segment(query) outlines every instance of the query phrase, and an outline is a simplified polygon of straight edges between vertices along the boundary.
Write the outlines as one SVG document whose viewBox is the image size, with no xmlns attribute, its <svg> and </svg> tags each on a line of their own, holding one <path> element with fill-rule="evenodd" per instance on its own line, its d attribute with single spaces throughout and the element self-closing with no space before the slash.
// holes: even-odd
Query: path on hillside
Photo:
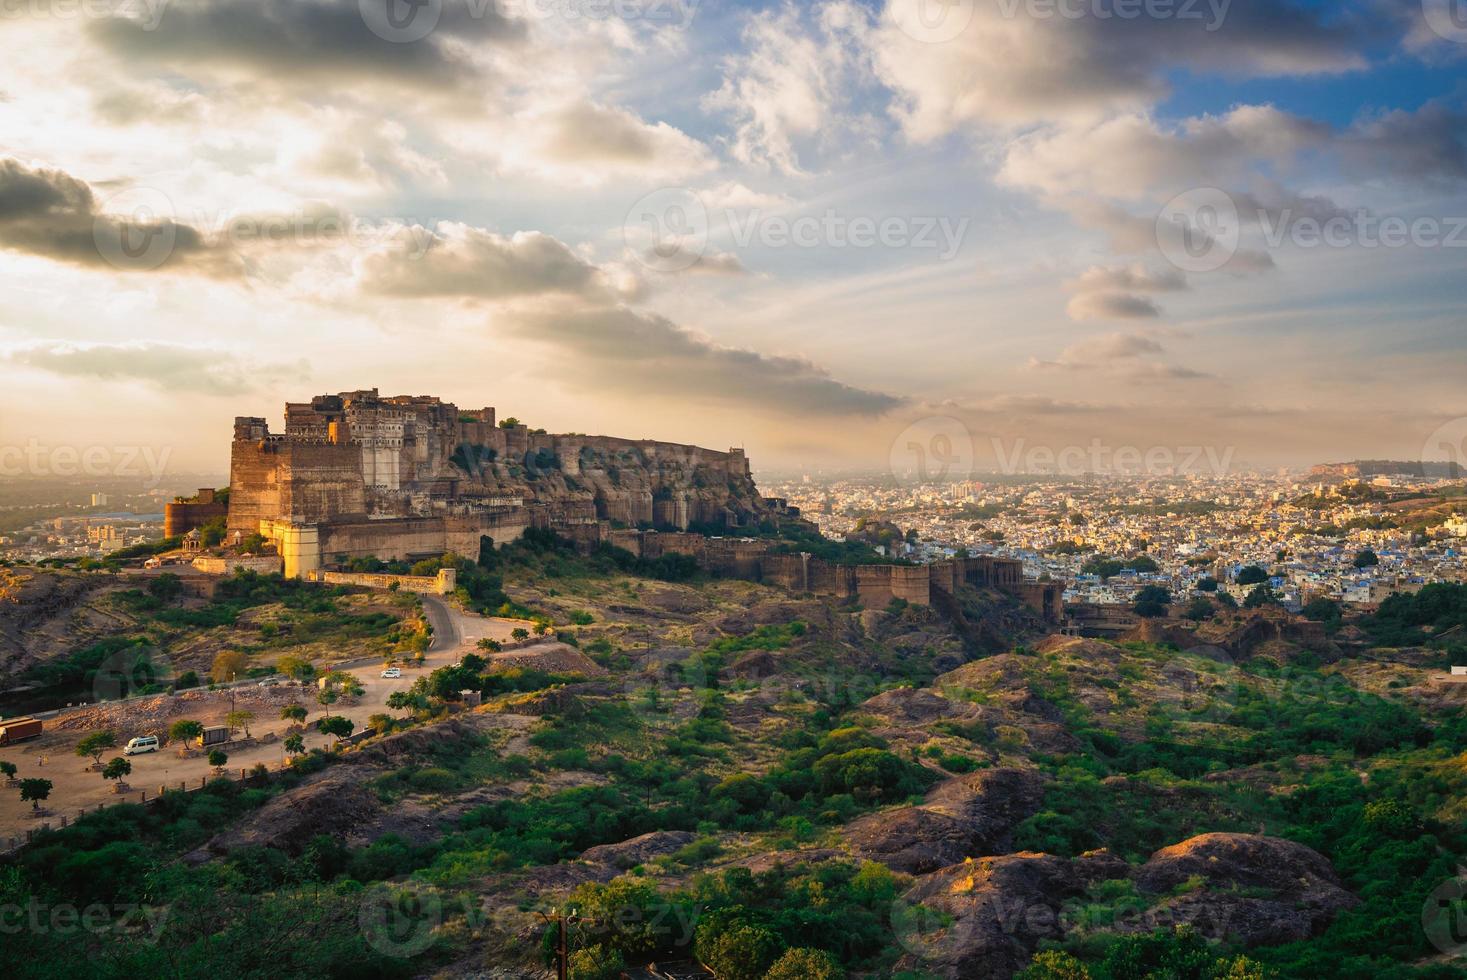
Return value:
<svg viewBox="0 0 1467 980">
<path fill-rule="evenodd" d="M 29 803 L 21 803 L 18 789 L 0 784 L 0 850 L 4 850 L 10 839 L 47 822 L 58 827 L 62 816 L 74 821 L 80 809 L 139 800 L 143 792 L 154 798 L 162 785 L 175 790 L 182 780 L 192 788 L 214 773 L 203 753 L 181 759 L 173 749 L 129 757 L 134 770 L 125 780 L 133 791 L 124 795 L 112 793 L 112 784 L 88 768 L 92 759 L 75 756 L 74 748 L 85 732 L 50 730 L 55 719 L 47 718 L 47 733 L 38 739 L 0 749 L 0 759 L 16 763 L 20 778 L 41 777 L 55 783 L 45 807 L 51 816 L 36 818 Z M 382 679 L 380 661 L 358 661 L 343 667 L 360 679 L 365 693 L 351 705 L 319 706 L 314 686 L 300 689 L 300 703 L 308 708 L 306 748 L 328 748 L 336 739 L 315 731 L 314 722 L 328 713 L 351 718 L 356 730 L 362 730 L 374 713 L 398 714 L 385 704 L 390 693 L 408 689 L 422 673 L 454 664 L 484 636 L 507 642 L 515 628 L 529 625 L 522 621 L 483 617 L 467 612 L 436 597 L 423 596 L 424 608 L 435 634 L 422 670 L 407 668 L 400 679 Z M 225 745 L 228 772 L 238 778 L 239 772 L 262 762 L 274 770 L 284 761 L 283 733 L 288 724 L 277 717 L 257 717 L 250 727 L 256 738 L 273 732 L 282 739 L 271 744 Z M 180 716 L 220 724 L 231 703 L 228 689 L 219 689 L 214 699 Z M 113 728 L 119 746 L 103 754 L 104 761 L 121 754 L 122 745 L 140 732 Z"/>
</svg>

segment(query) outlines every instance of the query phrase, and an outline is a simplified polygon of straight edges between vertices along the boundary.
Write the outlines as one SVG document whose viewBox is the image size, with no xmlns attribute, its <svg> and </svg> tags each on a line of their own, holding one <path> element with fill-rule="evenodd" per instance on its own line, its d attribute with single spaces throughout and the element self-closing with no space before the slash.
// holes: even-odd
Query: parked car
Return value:
<svg viewBox="0 0 1467 980">
<path fill-rule="evenodd" d="M 385 679 L 399 679 L 402 675 L 401 669 L 397 667 L 390 667 L 383 670 L 380 676 Z"/>
<path fill-rule="evenodd" d="M 123 754 L 128 756 L 158 751 L 160 747 L 160 742 L 157 736 L 143 736 L 130 739 L 124 748 Z"/>
</svg>

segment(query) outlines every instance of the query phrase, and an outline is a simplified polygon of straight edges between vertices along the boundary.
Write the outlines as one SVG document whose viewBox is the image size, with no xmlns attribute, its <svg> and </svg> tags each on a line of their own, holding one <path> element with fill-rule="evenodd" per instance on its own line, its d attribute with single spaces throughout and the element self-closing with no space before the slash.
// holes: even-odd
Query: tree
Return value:
<svg viewBox="0 0 1467 980">
<path fill-rule="evenodd" d="M 1371 549 L 1367 548 L 1357 553 L 1354 559 L 1353 566 L 1358 569 L 1361 569 L 1378 566 L 1380 562 L 1378 555 Z"/>
<path fill-rule="evenodd" d="M 115 780 L 120 785 L 123 778 L 132 772 L 132 764 L 124 757 L 118 756 L 110 760 L 103 768 L 102 777 L 107 780 Z"/>
<path fill-rule="evenodd" d="M 1328 631 L 1336 630 L 1341 625 L 1343 613 L 1340 604 L 1328 598 L 1318 598 L 1304 605 L 1301 611 L 1306 618 L 1312 621 L 1323 623 Z"/>
<path fill-rule="evenodd" d="M 14 763 L 7 761 L 0 761 L 0 776 L 3 776 L 7 782 L 14 782 L 18 772 L 18 768 Z"/>
<path fill-rule="evenodd" d="M 502 644 L 491 638 L 485 638 L 478 641 L 477 648 L 489 653 L 496 653 L 502 651 Z"/>
<path fill-rule="evenodd" d="M 695 941 L 695 955 L 721 980 L 759 980 L 781 954 L 780 943 L 776 935 L 767 928 L 735 922 L 727 923 L 716 919 L 699 926 Z"/>
<path fill-rule="evenodd" d="M 1032 959 L 1029 966 L 1016 975 L 1015 980 L 1091 980 L 1091 974 L 1085 964 L 1070 954 L 1056 950 L 1050 950 L 1036 954 Z"/>
<path fill-rule="evenodd" d="M 841 980 L 845 975 L 843 970 L 831 954 L 823 950 L 808 948 L 793 948 L 786 951 L 773 965 L 765 975 L 764 980 Z"/>
<path fill-rule="evenodd" d="M 284 751 L 291 755 L 298 755 L 304 753 L 305 749 L 303 736 L 299 734 L 293 734 L 285 738 L 283 744 Z"/>
<path fill-rule="evenodd" d="M 378 713 L 370 716 L 367 722 L 367 727 L 373 729 L 380 735 L 385 734 L 391 730 L 394 724 L 394 719 L 390 715 L 383 713 Z"/>
<path fill-rule="evenodd" d="M 173 723 L 168 730 L 168 737 L 171 742 L 190 742 L 201 737 L 204 727 L 199 721 L 184 719 Z"/>
<path fill-rule="evenodd" d="M 1202 596 L 1196 596 L 1190 602 L 1184 615 L 1188 620 L 1199 621 L 1209 619 L 1215 614 L 1215 608 L 1211 600 Z"/>
<path fill-rule="evenodd" d="M 1155 618 L 1165 616 L 1172 599 L 1169 591 L 1162 587 L 1148 584 L 1137 593 L 1134 605 L 1134 610 L 1138 615 L 1148 618 Z"/>
<path fill-rule="evenodd" d="M 215 749 L 208 753 L 207 760 L 209 765 L 215 769 L 216 774 L 221 774 L 228 761 L 228 756 L 223 750 Z"/>
<path fill-rule="evenodd" d="M 324 707 L 328 707 L 338 701 L 340 696 L 337 690 L 331 687 L 320 689 L 315 699 Z"/>
<path fill-rule="evenodd" d="M 351 735 L 354 730 L 354 724 L 350 719 L 343 716 L 327 716 L 317 720 L 316 726 L 318 730 L 324 734 L 335 736 L 338 741 Z"/>
<path fill-rule="evenodd" d="M 1215 593 L 1219 590 L 1219 584 L 1215 578 L 1208 576 L 1199 580 L 1196 587 L 1200 592 Z"/>
<path fill-rule="evenodd" d="M 255 718 L 254 712 L 248 710 L 240 709 L 226 714 L 226 723 L 229 727 L 231 736 L 236 728 L 242 728 L 246 738 L 250 737 L 249 725 Z"/>
<path fill-rule="evenodd" d="M 1238 605 L 1237 600 L 1229 593 L 1220 591 L 1217 595 L 1217 600 L 1218 604 L 1224 607 L 1232 609 L 1236 609 Z"/>
<path fill-rule="evenodd" d="M 1240 570 L 1235 579 L 1236 583 L 1241 586 L 1254 585 L 1267 582 L 1269 578 L 1267 571 L 1256 565 L 1250 565 Z"/>
<path fill-rule="evenodd" d="M 165 604 L 172 602 L 182 595 L 183 589 L 182 579 L 174 573 L 164 573 L 150 580 L 147 588 L 150 595 L 154 598 Z"/>
<path fill-rule="evenodd" d="M 280 713 L 280 718 L 295 724 L 302 724 L 305 720 L 308 713 L 306 708 L 302 705 L 298 703 L 294 703 L 281 708 Z"/>
<path fill-rule="evenodd" d="M 40 803 L 48 799 L 54 784 L 51 780 L 42 778 L 29 778 L 21 780 L 20 786 L 20 798 L 22 802 L 32 802 L 34 811 L 39 811 Z"/>
<path fill-rule="evenodd" d="M 499 424 L 500 428 L 505 429 L 512 429 L 522 424 L 517 418 L 510 417 L 502 420 Z"/>
<path fill-rule="evenodd" d="M 530 634 L 527 630 L 521 627 L 517 627 L 512 630 L 511 637 L 517 641 L 522 641 L 528 638 Z"/>
<path fill-rule="evenodd" d="M 310 679 L 315 673 L 314 665 L 306 658 L 296 655 L 287 655 L 280 658 L 275 666 L 279 672 L 296 680 L 304 681 Z"/>
<path fill-rule="evenodd" d="M 223 650 L 215 658 L 211 667 L 210 674 L 211 680 L 217 684 L 229 682 L 246 673 L 249 663 L 249 655 L 239 650 Z"/>
<path fill-rule="evenodd" d="M 622 954 L 615 949 L 602 944 L 597 944 L 584 948 L 570 952 L 568 959 L 568 976 L 573 980 L 618 980 L 625 972 L 626 964 Z"/>
<path fill-rule="evenodd" d="M 116 738 L 111 730 L 94 732 L 82 738 L 76 746 L 75 751 L 79 757 L 92 756 L 95 765 L 100 765 L 100 757 L 105 751 L 116 747 Z"/>
<path fill-rule="evenodd" d="M 1265 606 L 1278 604 L 1278 598 L 1271 588 L 1266 584 L 1260 584 L 1249 593 L 1244 602 L 1244 608 L 1249 609 L 1259 608 Z"/>
</svg>

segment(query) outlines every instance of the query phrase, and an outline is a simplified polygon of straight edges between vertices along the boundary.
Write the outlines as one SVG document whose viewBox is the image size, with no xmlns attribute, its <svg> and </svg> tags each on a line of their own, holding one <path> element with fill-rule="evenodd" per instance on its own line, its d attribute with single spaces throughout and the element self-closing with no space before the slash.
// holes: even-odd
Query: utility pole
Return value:
<svg viewBox="0 0 1467 980">
<path fill-rule="evenodd" d="M 556 925 L 557 933 L 555 948 L 557 980 L 568 980 L 569 946 L 568 925 L 572 923 L 591 920 L 577 916 L 574 909 L 570 909 L 569 913 L 553 908 L 549 914 L 537 910 L 537 914 L 548 923 L 553 921 Z"/>
</svg>

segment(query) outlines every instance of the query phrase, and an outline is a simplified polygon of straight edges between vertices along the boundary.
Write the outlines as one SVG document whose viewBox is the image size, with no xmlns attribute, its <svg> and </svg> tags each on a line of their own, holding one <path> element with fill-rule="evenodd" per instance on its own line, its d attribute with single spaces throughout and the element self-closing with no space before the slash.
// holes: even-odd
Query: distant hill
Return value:
<svg viewBox="0 0 1467 980">
<path fill-rule="evenodd" d="M 1411 476 L 1431 478 L 1459 478 L 1467 474 L 1463 467 L 1455 462 L 1367 460 L 1317 465 L 1310 469 L 1309 476 L 1319 478 L 1356 478 L 1382 476 Z"/>
</svg>

